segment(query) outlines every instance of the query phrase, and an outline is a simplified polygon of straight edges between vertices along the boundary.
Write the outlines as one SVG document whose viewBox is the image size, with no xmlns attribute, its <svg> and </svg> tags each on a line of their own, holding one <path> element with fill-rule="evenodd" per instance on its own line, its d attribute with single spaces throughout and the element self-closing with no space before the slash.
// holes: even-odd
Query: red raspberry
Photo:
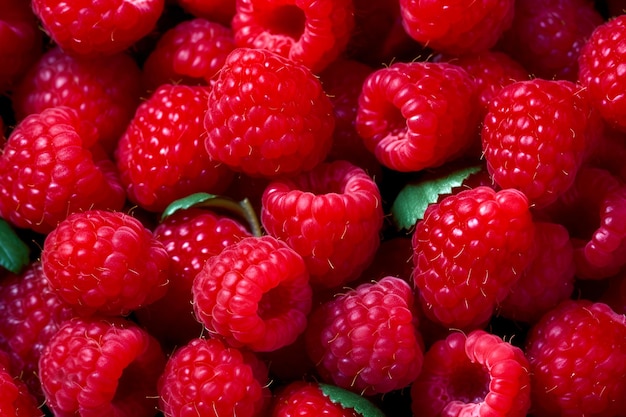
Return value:
<svg viewBox="0 0 626 417">
<path fill-rule="evenodd" d="M 413 294 L 407 282 L 399 278 L 385 277 L 378 281 L 361 285 L 354 289 L 338 295 L 320 306 L 312 314 L 305 334 L 307 351 L 312 361 L 317 364 L 317 369 L 324 381 L 331 381 L 341 388 L 366 395 L 386 393 L 406 387 L 416 379 L 421 369 L 423 357 L 423 349 L 421 337 L 416 328 L 417 322 L 413 307 Z"/>
<path fill-rule="evenodd" d="M 332 104 L 322 88 L 320 81 L 305 67 L 267 50 L 237 48 L 229 55 L 211 91 L 204 123 L 208 133 L 205 142 L 206 148 L 212 158 L 248 175 L 268 177 L 293 174 L 313 168 L 327 156 L 332 142 L 332 136 L 335 123 Z"/>
<path fill-rule="evenodd" d="M 352 0 L 320 0 L 316 1 L 306 0 L 237 0 L 236 11 L 231 24 L 238 47 L 266 49 L 310 68 L 312 72 L 318 73 L 345 51 L 354 26 L 353 7 Z"/>
<path fill-rule="evenodd" d="M 186 11 L 194 16 L 206 19 L 210 21 L 219 23 L 226 26 L 229 26 L 235 13 L 236 0 L 175 0 L 174 2 L 181 6 Z"/>
<path fill-rule="evenodd" d="M 47 405 L 56 416 L 118 416 L 153 417 L 157 403 L 157 381 L 164 368 L 166 359 L 157 341 L 146 332 L 131 322 L 121 318 L 99 319 L 95 318 L 83 319 L 76 318 L 66 323 L 52 338 L 42 353 L 39 363 L 39 370 Z"/>
<path fill-rule="evenodd" d="M 194 278 L 202 269 L 207 259 L 218 254 L 225 248 L 251 235 L 243 225 L 233 219 L 202 209 L 190 209 L 179 211 L 168 217 L 155 228 L 153 233 L 156 239 L 163 243 L 171 261 L 168 289 L 164 297 L 136 311 L 135 315 L 140 323 L 145 327 L 166 346 L 181 346 L 202 333 L 202 326 L 195 318 L 192 305 L 192 288 Z"/>
<path fill-rule="evenodd" d="M 139 3 L 129 0 L 103 0 L 60 3 L 55 0 L 32 0 L 33 11 L 40 20 L 44 30 L 56 44 L 66 51 L 82 55 L 112 54 L 123 51 L 133 45 L 152 30 L 164 9 L 164 0 L 145 0 Z"/>
<path fill-rule="evenodd" d="M 513 20 L 514 0 L 490 0 L 438 1 L 424 2 L 413 0 L 400 0 L 400 7 L 403 25 L 406 31 L 412 38 L 436 51 L 456 55 L 473 54 L 485 51 L 494 46 L 502 33 L 509 28 Z"/>
<path fill-rule="evenodd" d="M 309 276 L 302 258 L 285 243 L 270 236 L 248 237 L 228 247 L 218 254 L 208 259 L 203 268 L 195 277 L 192 290 L 196 316 L 214 337 L 220 337 L 231 346 L 248 348 L 254 351 L 272 351 L 294 342 L 299 334 L 303 332 L 307 324 L 307 318 L 312 306 L 312 293 L 309 284 Z"/>
<path fill-rule="evenodd" d="M 489 321 L 496 307 L 508 294 L 511 287 L 518 279 L 530 261 L 530 250 L 534 237 L 534 225 L 529 209 L 527 198 L 517 190 L 507 189 L 496 192 L 490 187 L 481 186 L 463 191 L 445 198 L 439 203 L 429 205 L 422 220 L 417 223 L 412 239 L 414 251 L 413 262 L 415 267 L 413 278 L 423 310 L 430 319 L 449 327 L 468 329 L 481 327 Z"/>
<path fill-rule="evenodd" d="M 13 371 L 10 367 L 8 354 L 0 351 L 0 415 L 8 417 L 43 417 L 44 415 L 38 407 L 36 400 L 30 393 L 27 387 L 21 379 L 13 377 Z"/>
<path fill-rule="evenodd" d="M 46 52 L 24 77 L 17 86 L 13 95 L 13 105 L 17 119 L 21 120 L 29 114 L 38 113 L 49 107 L 62 106 L 70 107 L 77 111 L 81 119 L 92 122 L 99 133 L 99 140 L 107 150 L 113 150 L 126 125 L 131 119 L 139 102 L 142 91 L 140 84 L 141 72 L 137 64 L 129 55 L 121 53 L 104 58 L 92 58 L 88 59 L 69 55 L 57 47 Z"/>
<path fill-rule="evenodd" d="M 125 200 L 125 195 L 113 163 L 107 159 L 97 159 L 88 148 L 97 142 L 97 134 L 92 125 L 83 121 L 75 110 L 65 107 L 44 109 L 41 113 L 29 115 L 17 125 L 10 136 L 0 156 L 0 215 L 18 227 L 45 233 L 49 232 L 69 214 L 88 209 L 121 209 Z"/>
<path fill-rule="evenodd" d="M 621 416 L 626 408 L 626 317 L 616 313 L 605 304 L 582 300 L 567 300 L 549 312 L 531 329 L 526 342 L 526 353 L 530 366 L 531 377 L 532 403 L 531 414 L 537 416 L 594 416 L 598 417 Z"/>
<path fill-rule="evenodd" d="M 555 201 L 572 183 L 590 145 L 595 139 L 598 122 L 594 117 L 588 96 L 581 87 L 569 81 L 534 79 L 514 83 L 504 87 L 492 100 L 482 128 L 482 141 L 487 167 L 495 182 L 502 188 L 515 188 L 524 192 L 532 203 L 538 206 L 545 206 Z"/>
<path fill-rule="evenodd" d="M 593 104 L 598 110 L 604 119 L 613 127 L 626 132 L 626 100 L 623 95 L 624 88 L 623 75 L 622 71 L 626 64 L 626 29 L 626 15 L 620 15 L 596 28 L 580 51 L 578 61 L 580 68 L 579 81 L 587 89 Z"/>
<path fill-rule="evenodd" d="M 158 382 L 159 406 L 166 417 L 181 416 L 191 416 L 216 417 L 225 416 L 252 417 L 260 415 L 269 396 L 266 368 L 253 354 L 226 346 L 216 339 L 194 339 L 173 353 L 170 357 Z"/>
<path fill-rule="evenodd" d="M 525 0 L 515 2 L 515 9 L 513 22 L 511 28 L 503 33 L 497 48 L 508 54 L 523 65 L 533 76 L 549 80 L 556 79 L 563 79 L 571 81 L 577 81 L 579 66 L 577 61 L 582 47 L 593 30 L 603 22 L 603 18 L 595 8 L 593 1 L 585 0 Z"/>
<path fill-rule="evenodd" d="M 412 411 L 415 416 L 426 417 L 448 416 L 505 417 L 526 417 L 530 404 L 530 379 L 528 362 L 521 349 L 504 341 L 499 337 L 481 330 L 475 330 L 467 335 L 455 331 L 442 340 L 438 341 L 426 352 L 422 371 L 411 387 Z"/>
<path fill-rule="evenodd" d="M 382 199 L 377 185 L 366 172 L 346 161 L 337 161 L 329 163 L 322 163 L 310 171 L 290 178 L 278 179 L 267 186 L 262 198 L 261 221 L 267 233 L 288 243 L 305 261 L 313 286 L 329 288 L 338 287 L 356 279 L 371 262 L 379 246 L 383 219 Z"/>
<path fill-rule="evenodd" d="M 181 84 L 207 84 L 217 73 L 224 63 L 228 54 L 235 48 L 234 37 L 231 29 L 218 23 L 201 18 L 182 21 L 167 31 L 160 37 L 156 46 L 152 49 L 143 65 L 143 81 L 148 91 L 153 91 L 162 84 L 172 83 Z"/>
<path fill-rule="evenodd" d="M 39 57 L 42 53 L 42 35 L 39 29 L 37 20 L 33 13 L 29 3 L 21 0 L 3 0 L 2 7 L 2 14 L 0 18 L 0 63 L 0 95 L 10 91 L 28 69 Z"/>
<path fill-rule="evenodd" d="M 365 80 L 358 104 L 356 127 L 366 146 L 384 166 L 399 171 L 417 171 L 438 166 L 461 155 L 476 140 L 479 118 L 476 86 L 470 75 L 460 67 L 446 63 L 416 62 L 407 63 L 400 62 L 375 71 Z"/>
<path fill-rule="evenodd" d="M 10 275 L 0 280 L 0 338 L 0 348 L 6 352 L 10 358 L 12 370 L 21 377 L 28 387 L 31 393 L 39 399 L 44 399 L 38 375 L 38 361 L 42 351 L 50 339 L 64 322 L 75 316 L 72 307 L 63 301 L 49 286 L 40 262 L 35 262 L 27 267 L 20 275 Z"/>
<path fill-rule="evenodd" d="M 205 192 L 220 194 L 225 191 L 232 179 L 232 171 L 222 164 L 212 161 L 206 152 L 203 139 L 205 132 L 203 125 L 209 91 L 207 87 L 165 84 L 161 86 L 137 108 L 134 116 L 120 140 L 115 154 L 122 182 L 126 187 L 128 198 L 144 209 L 156 212 L 162 211 L 173 201 L 196 192 Z"/>
<path fill-rule="evenodd" d="M 162 243 L 134 217 L 123 213 L 98 210 L 91 210 L 70 215 L 59 224 L 45 239 L 41 256 L 43 270 L 51 287 L 63 299 L 83 315 L 88 315 L 96 312 L 109 315 L 124 315 L 163 296 L 166 292 L 169 269 L 169 256 Z"/>
</svg>

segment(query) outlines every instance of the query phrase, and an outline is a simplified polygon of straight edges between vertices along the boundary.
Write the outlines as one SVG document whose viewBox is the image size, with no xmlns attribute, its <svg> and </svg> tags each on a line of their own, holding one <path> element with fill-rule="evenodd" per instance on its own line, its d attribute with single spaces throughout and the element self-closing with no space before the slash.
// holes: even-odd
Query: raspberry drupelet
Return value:
<svg viewBox="0 0 626 417">
<path fill-rule="evenodd" d="M 8 417 L 44 417 L 43 411 L 39 409 L 36 398 L 30 393 L 26 384 L 18 377 L 16 377 L 13 369 L 11 369 L 9 357 L 5 352 L 0 351 L 0 415 Z"/>
</svg>

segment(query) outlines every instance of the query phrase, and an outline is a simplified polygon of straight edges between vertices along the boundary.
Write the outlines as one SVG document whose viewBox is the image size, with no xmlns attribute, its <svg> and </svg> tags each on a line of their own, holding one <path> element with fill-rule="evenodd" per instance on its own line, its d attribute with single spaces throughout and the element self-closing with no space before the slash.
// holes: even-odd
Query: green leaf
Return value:
<svg viewBox="0 0 626 417">
<path fill-rule="evenodd" d="M 13 273 L 18 274 L 30 261 L 30 249 L 18 236 L 8 223 L 4 220 L 0 218 L 0 265 Z"/>
<path fill-rule="evenodd" d="M 319 382 L 319 387 L 325 396 L 329 398 L 332 403 L 337 404 L 346 409 L 353 409 L 363 417 L 385 417 L 381 410 L 377 408 L 374 404 L 364 397 L 336 386 L 320 383 Z"/>
<path fill-rule="evenodd" d="M 468 167 L 460 168 L 454 171 L 442 173 L 436 176 L 407 184 L 398 194 L 390 210 L 393 222 L 398 230 L 404 229 L 409 230 L 419 221 L 423 219 L 424 212 L 431 203 L 437 202 L 440 196 L 446 194 L 450 194 L 453 188 L 461 186 L 466 179 L 471 175 L 480 171 L 483 167 L 479 165 L 474 165 Z"/>
</svg>

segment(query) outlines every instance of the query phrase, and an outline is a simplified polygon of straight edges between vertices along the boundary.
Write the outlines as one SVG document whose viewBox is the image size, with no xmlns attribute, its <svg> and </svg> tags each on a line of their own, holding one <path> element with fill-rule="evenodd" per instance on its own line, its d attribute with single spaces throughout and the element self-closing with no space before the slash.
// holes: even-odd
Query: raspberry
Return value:
<svg viewBox="0 0 626 417">
<path fill-rule="evenodd" d="M 578 57 L 586 40 L 595 28 L 603 22 L 602 17 L 594 7 L 594 2 L 586 0 L 525 0 L 515 2 L 514 18 L 510 29 L 504 32 L 496 48 L 506 53 L 519 62 L 535 77 L 549 80 L 560 79 L 571 81 L 577 81 L 579 68 Z"/>
<path fill-rule="evenodd" d="M 196 17 L 198 17 L 227 26 L 229 26 L 235 13 L 236 0 L 176 0 L 175 3 L 179 4 L 185 11 Z"/>
<path fill-rule="evenodd" d="M 27 386 L 18 378 L 13 377 L 10 367 L 8 355 L 0 350 L 0 415 L 10 417 L 43 417 L 43 413 L 39 409 L 37 405 L 36 400 L 29 392 Z"/>
<path fill-rule="evenodd" d="M 29 391 L 39 399 L 44 399 L 38 375 L 38 361 L 41 353 L 50 339 L 64 322 L 75 316 L 73 309 L 52 291 L 45 276 L 40 261 L 30 264 L 20 275 L 10 275 L 0 280 L 0 315 L 3 319 L 0 323 L 0 348 L 6 352 L 10 360 L 12 370 L 21 377 L 28 387 Z"/>
<path fill-rule="evenodd" d="M 530 261 L 530 250 L 534 237 L 534 224 L 529 210 L 527 198 L 517 190 L 507 189 L 496 192 L 490 187 L 481 186 L 462 191 L 445 198 L 439 203 L 429 205 L 422 220 L 418 222 L 412 237 L 414 270 L 413 279 L 419 295 L 420 304 L 428 317 L 438 323 L 461 329 L 469 329 L 481 327 L 489 321 L 496 307 L 507 295 Z"/>
<path fill-rule="evenodd" d="M 194 339 L 171 355 L 158 382 L 159 405 L 165 416 L 187 416 L 196 415 L 206 417 L 235 416 L 240 417 L 256 417 L 264 409 L 269 392 L 267 386 L 267 371 L 263 364 L 252 354 L 225 345 L 217 339 Z"/>
<path fill-rule="evenodd" d="M 135 315 L 141 325 L 145 327 L 166 346 L 181 346 L 202 333 L 202 326 L 195 318 L 192 305 L 192 288 L 194 278 L 202 269 L 207 259 L 219 253 L 225 248 L 250 235 L 243 225 L 233 219 L 207 210 L 190 208 L 186 210 L 176 212 L 160 223 L 153 231 L 155 238 L 163 244 L 170 258 L 170 273 L 167 293 L 160 299 L 136 311 Z"/>
<path fill-rule="evenodd" d="M 472 54 L 483 52 L 494 46 L 502 33 L 509 28 L 513 20 L 514 6 L 514 0 L 451 1 L 423 2 L 412 0 L 399 0 L 403 26 L 408 34 L 417 41 L 436 51 L 455 55 Z"/>
<path fill-rule="evenodd" d="M 542 416 L 568 415 L 573 416 L 621 416 L 626 408 L 626 324 L 624 316 L 616 313 L 605 304 L 592 302 L 587 300 L 567 300 L 544 315 L 540 321 L 531 329 L 526 342 L 526 351 L 531 373 L 532 406 L 531 415 Z"/>
<path fill-rule="evenodd" d="M 425 354 L 422 372 L 411 387 L 412 409 L 415 416 L 431 417 L 442 416 L 487 416 L 526 417 L 530 404 L 530 379 L 528 362 L 521 349 L 506 342 L 497 336 L 481 330 L 475 330 L 467 335 L 455 331 L 442 340 L 437 341 Z"/>
<path fill-rule="evenodd" d="M 285 1 L 269 0 L 237 0 L 236 11 L 231 23 L 237 46 L 245 48 L 266 49 L 310 68 L 312 72 L 318 73 L 345 51 L 354 26 L 353 2 L 349 0 L 289 0 Z"/>
<path fill-rule="evenodd" d="M 332 136 L 335 123 L 332 104 L 322 88 L 320 81 L 304 66 L 266 50 L 238 48 L 229 55 L 209 95 L 208 106 L 204 122 L 208 135 L 205 140 L 206 149 L 213 159 L 252 176 L 272 177 L 284 174 L 288 175 L 311 169 L 326 158 L 332 143 Z"/>
<path fill-rule="evenodd" d="M 112 315 L 124 315 L 163 296 L 167 288 L 169 268 L 169 257 L 162 243 L 154 238 L 153 234 L 132 216 L 119 212 L 111 212 L 99 210 L 91 210 L 70 215 L 46 236 L 41 255 L 43 270 L 52 289 L 64 300 L 75 308 L 82 316 L 97 313 Z"/>
<path fill-rule="evenodd" d="M 121 53 L 104 58 L 95 58 L 87 59 L 70 55 L 56 46 L 45 53 L 23 78 L 16 88 L 13 95 L 13 105 L 18 121 L 30 114 L 42 112 L 46 107 L 65 106 L 75 109 L 82 120 L 90 121 L 98 131 L 100 141 L 106 150 L 113 150 L 126 125 L 131 119 L 139 102 L 142 91 L 140 86 L 141 72 L 137 64 L 129 55 Z"/>
<path fill-rule="evenodd" d="M 131 322 L 121 318 L 99 319 L 95 318 L 83 319 L 76 318 L 66 323 L 51 339 L 43 351 L 39 363 L 39 372 L 48 407 L 58 416 L 74 415 L 87 416 L 123 416 L 152 417 L 157 403 L 157 380 L 164 368 L 166 359 L 157 341 L 146 332 Z"/>
<path fill-rule="evenodd" d="M 514 83 L 502 88 L 492 101 L 482 127 L 482 141 L 487 167 L 495 182 L 502 188 L 516 188 L 524 192 L 532 203 L 538 206 L 545 206 L 555 201 L 572 183 L 590 145 L 595 139 L 598 122 L 594 118 L 589 99 L 582 88 L 571 82 L 562 80 L 556 81 L 534 79 Z"/>
<path fill-rule="evenodd" d="M 232 178 L 232 171 L 222 164 L 212 161 L 206 152 L 203 139 L 204 134 L 203 119 L 206 111 L 209 89 L 204 87 L 166 84 L 161 86 L 139 106 L 121 138 L 115 153 L 122 182 L 126 188 L 128 198 L 144 209 L 157 212 L 163 211 L 171 202 L 196 192 L 222 193 L 228 186 Z"/>
<path fill-rule="evenodd" d="M 367 147 L 383 165 L 393 170 L 407 172 L 438 166 L 461 155 L 477 139 L 478 119 L 476 86 L 469 74 L 463 68 L 446 63 L 413 62 L 409 63 L 400 62 L 375 71 L 365 80 L 359 100 L 356 121 L 356 129 Z"/>
<path fill-rule="evenodd" d="M 600 25 L 595 29 L 581 49 L 578 58 L 580 69 L 578 80 L 588 91 L 593 104 L 598 110 L 602 117 L 613 127 L 626 132 L 626 100 L 623 96 L 624 85 L 622 72 L 626 63 L 626 52 L 624 47 L 626 40 L 624 27 L 626 26 L 626 15 L 620 15 L 611 20 Z"/>
<path fill-rule="evenodd" d="M 413 310 L 413 294 L 407 282 L 399 278 L 385 277 L 378 281 L 361 285 L 354 289 L 338 295 L 313 311 L 305 334 L 307 351 L 323 379 L 347 390 L 367 395 L 386 393 L 406 387 L 416 379 L 421 369 L 423 357 L 423 348 L 421 338 L 417 330 L 416 316 Z"/>
<path fill-rule="evenodd" d="M 290 344 L 303 332 L 307 324 L 307 318 L 312 306 L 312 293 L 309 284 L 309 276 L 302 258 L 285 243 L 270 236 L 248 237 L 228 247 L 218 254 L 208 259 L 203 268 L 195 277 L 192 289 L 196 316 L 214 337 L 220 337 L 228 344 L 235 347 L 245 347 L 255 351 L 271 351 Z"/>
<path fill-rule="evenodd" d="M 97 140 L 97 134 L 91 125 L 83 121 L 75 110 L 65 107 L 54 107 L 26 117 L 13 130 L 0 156 L 0 215 L 15 226 L 43 233 L 49 232 L 69 214 L 90 208 L 118 210 L 124 205 L 125 195 L 112 162 L 107 159 L 96 158 L 89 149 Z"/>
<path fill-rule="evenodd" d="M 193 85 L 198 84 L 208 84 L 217 73 L 224 63 L 228 54 L 235 48 L 234 37 L 231 29 L 218 23 L 201 18 L 183 21 L 167 31 L 160 37 L 156 46 L 152 49 L 143 65 L 143 82 L 148 91 L 153 91 L 162 84 L 172 83 Z"/>
<path fill-rule="evenodd" d="M 68 3 L 60 3 L 55 0 L 32 0 L 32 6 L 35 14 L 40 20 L 44 30 L 52 39 L 55 43 L 68 52 L 84 55 L 112 54 L 123 51 L 133 45 L 152 30 L 164 9 L 164 0 L 145 0 L 139 3 L 129 0 L 110 0 L 84 1 Z"/>
<path fill-rule="evenodd" d="M 336 288 L 357 278 L 371 262 L 379 246 L 383 220 L 382 199 L 377 185 L 363 170 L 344 160 L 328 163 L 322 163 L 310 171 L 290 178 L 278 179 L 268 185 L 262 197 L 261 221 L 267 233 L 288 243 L 304 260 L 310 275 L 311 284 L 315 287 Z"/>
</svg>

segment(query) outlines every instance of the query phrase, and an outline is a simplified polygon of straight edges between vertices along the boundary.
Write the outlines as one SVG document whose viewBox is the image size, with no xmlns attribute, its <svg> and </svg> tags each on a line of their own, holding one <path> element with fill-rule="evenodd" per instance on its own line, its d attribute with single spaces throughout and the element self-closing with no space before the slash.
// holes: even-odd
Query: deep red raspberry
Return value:
<svg viewBox="0 0 626 417">
<path fill-rule="evenodd" d="M 593 30 L 603 22 L 603 18 L 595 8 L 593 1 L 585 0 L 525 0 L 515 2 L 515 9 L 513 22 L 511 28 L 503 33 L 497 48 L 506 53 L 519 62 L 535 77 L 551 80 L 554 79 L 577 80 L 579 67 L 578 58 L 582 47 Z"/>
<path fill-rule="evenodd" d="M 626 65 L 626 38 L 625 34 L 626 20 L 626 15 L 620 15 L 597 27 L 581 49 L 578 59 L 578 63 L 580 67 L 579 81 L 588 91 L 594 105 L 599 111 L 603 118 L 613 127 L 626 131 L 626 100 L 623 95 L 625 85 L 623 79 L 623 71 Z"/>
<path fill-rule="evenodd" d="M 575 276 L 574 249 L 567 228 L 557 223 L 535 221 L 535 238 L 531 249 L 532 255 L 532 260 L 519 279 L 512 287 L 508 296 L 502 302 L 499 308 L 500 315 L 511 319 L 533 324 L 545 313 L 561 302 L 569 298 L 573 293 Z"/>
<path fill-rule="evenodd" d="M 210 21 L 219 23 L 226 26 L 229 26 L 235 13 L 236 0 L 175 0 L 175 2 L 183 8 L 187 12 L 194 16 L 206 19 Z"/>
<path fill-rule="evenodd" d="M 8 417 L 44 417 L 43 413 L 38 407 L 38 403 L 28 390 L 26 384 L 20 379 L 12 375 L 16 374 L 10 366 L 10 361 L 8 355 L 4 352 L 0 351 L 0 415 Z"/>
<path fill-rule="evenodd" d="M 436 51 L 456 55 L 473 54 L 483 52 L 494 46 L 503 32 L 510 27 L 513 20 L 514 6 L 514 0 L 491 0 L 435 1 L 425 2 L 413 0 L 400 0 L 400 7 L 403 25 L 407 33 L 416 40 L 426 46 Z"/>
<path fill-rule="evenodd" d="M 83 121 L 75 110 L 65 107 L 54 107 L 28 116 L 20 122 L 12 132 L 0 157 L 0 215 L 15 226 L 45 233 L 49 232 L 69 214 L 88 209 L 121 209 L 125 201 L 125 195 L 113 163 L 107 159 L 99 159 L 88 149 L 97 142 L 98 136 L 92 125 Z"/>
<path fill-rule="evenodd" d="M 495 182 L 502 188 L 515 188 L 524 192 L 532 203 L 538 206 L 545 206 L 555 201 L 573 182 L 590 146 L 595 139 L 599 122 L 592 109 L 589 98 L 581 87 L 569 81 L 534 79 L 514 83 L 504 87 L 492 100 L 482 128 L 482 141 L 487 167 Z"/>
<path fill-rule="evenodd" d="M 6 352 L 10 359 L 12 370 L 17 374 L 21 375 L 22 380 L 26 383 L 31 393 L 42 401 L 43 395 L 38 375 L 38 361 L 42 351 L 50 339 L 64 322 L 75 316 L 72 307 L 63 301 L 49 286 L 40 262 L 36 262 L 28 266 L 20 275 L 10 275 L 0 280 L 0 335 L 0 348 Z"/>
<path fill-rule="evenodd" d="M 162 211 L 173 201 L 196 192 L 206 192 L 214 194 L 220 194 L 225 191 L 233 177 L 232 171 L 224 165 L 211 160 L 204 147 L 204 129 L 203 122 L 206 110 L 209 91 L 208 87 L 165 84 L 160 87 L 138 107 L 133 118 L 120 139 L 115 154 L 120 175 L 130 200 L 146 210 L 158 212 Z"/>
<path fill-rule="evenodd" d="M 336 161 L 321 164 L 310 171 L 290 178 L 278 179 L 267 186 L 262 198 L 261 221 L 267 233 L 288 243 L 305 261 L 313 286 L 329 288 L 338 287 L 356 279 L 371 262 L 379 246 L 384 214 L 380 192 L 376 183 L 364 170 L 346 161 Z"/>
<path fill-rule="evenodd" d="M 249 417 L 259 416 L 269 399 L 267 369 L 252 353 L 242 351 L 225 345 L 217 339 L 194 339 L 173 353 L 170 357 L 160 378 L 158 386 L 159 398 L 159 407 L 167 417 L 200 415 L 204 417 L 221 417 L 226 416 Z"/>
<path fill-rule="evenodd" d="M 475 330 L 467 335 L 455 331 L 442 340 L 436 342 L 425 354 L 422 372 L 411 388 L 412 410 L 415 416 L 432 417 L 442 416 L 511 417 L 525 417 L 530 407 L 530 378 L 528 361 L 519 347 L 514 346 L 495 335 L 481 330 Z"/>
<path fill-rule="evenodd" d="M 346 48 L 354 27 L 353 4 L 350 0 L 238 0 L 236 4 L 236 11 L 231 24 L 233 29 L 236 43 L 240 47 L 266 49 L 287 58 L 292 61 L 300 63 L 311 69 L 314 73 L 318 73 L 339 56 Z"/>
<path fill-rule="evenodd" d="M 531 414 L 538 416 L 554 416 L 558 415 L 607 417 L 623 415 L 626 405 L 626 322 L 625 315 L 618 314 L 605 304 L 582 300 L 573 301 L 567 300 L 546 314 L 531 330 L 528 336 L 525 350 L 530 366 L 531 377 L 532 403 Z"/>
<path fill-rule="evenodd" d="M 164 368 L 166 359 L 157 341 L 144 330 L 133 323 L 121 318 L 97 319 L 76 319 L 67 322 L 52 338 L 42 353 L 39 363 L 39 373 L 46 398 L 46 404 L 56 416 L 118 416 L 153 417 L 157 404 L 157 381 Z"/>
<path fill-rule="evenodd" d="M 266 50 L 238 48 L 229 55 L 211 91 L 204 123 L 208 134 L 205 140 L 206 149 L 212 158 L 248 175 L 270 177 L 284 174 L 288 175 L 311 169 L 325 158 L 330 150 L 335 122 L 332 103 L 325 93 L 318 78 L 304 66 Z"/>
<path fill-rule="evenodd" d="M 394 277 L 385 277 L 378 281 L 361 285 L 324 303 L 313 312 L 305 334 L 307 351 L 312 361 L 317 364 L 318 372 L 325 381 L 331 382 L 344 389 L 367 395 L 386 393 L 406 387 L 416 379 L 421 369 L 423 357 L 423 349 L 421 337 L 418 332 L 411 288 L 405 280 Z"/>
<path fill-rule="evenodd" d="M 476 86 L 470 75 L 460 67 L 446 63 L 416 62 L 400 62 L 375 71 L 365 80 L 358 104 L 356 127 L 366 146 L 384 166 L 399 171 L 417 171 L 438 166 L 461 155 L 476 140 L 479 123 L 478 102 Z"/>
<path fill-rule="evenodd" d="M 142 326 L 146 327 L 152 335 L 158 338 L 164 346 L 172 347 L 181 346 L 202 333 L 202 325 L 195 318 L 192 305 L 192 288 L 194 278 L 202 269 L 207 259 L 219 253 L 225 248 L 251 235 L 242 224 L 235 220 L 208 210 L 191 208 L 191 209 L 179 211 L 168 217 L 155 228 L 153 233 L 156 239 L 163 243 L 171 260 L 168 289 L 164 297 L 136 311 L 135 315 Z"/>
<path fill-rule="evenodd" d="M 162 243 L 154 238 L 152 232 L 144 227 L 140 221 L 125 213 L 99 210 L 89 210 L 70 215 L 46 236 L 41 256 L 43 270 L 52 289 L 65 301 L 75 307 L 76 311 L 83 315 L 98 313 L 110 315 L 124 315 L 163 296 L 166 293 L 170 263 L 169 256 Z"/>
<path fill-rule="evenodd" d="M 56 44 L 66 51 L 82 55 L 112 54 L 123 51 L 133 45 L 152 30 L 164 9 L 164 0 L 145 0 L 138 2 L 131 0 L 112 0 L 76 1 L 69 3 L 65 3 L 54 0 L 33 0 L 32 5 L 34 13 L 40 20 L 44 30 Z"/>
<path fill-rule="evenodd" d="M 285 243 L 270 236 L 248 237 L 226 248 L 220 253 L 208 259 L 203 268 L 195 277 L 192 290 L 196 316 L 214 337 L 220 337 L 227 343 L 235 347 L 245 347 L 255 351 L 271 351 L 294 342 L 306 327 L 308 315 L 312 306 L 312 292 L 309 283 L 309 274 L 301 257 Z"/>
<path fill-rule="evenodd" d="M 136 62 L 129 55 L 121 53 L 105 58 L 84 58 L 71 56 L 56 46 L 46 52 L 24 77 L 17 86 L 12 97 L 16 117 L 19 121 L 30 114 L 42 112 L 46 108 L 58 106 L 67 106 L 77 111 L 81 119 L 92 122 L 98 131 L 100 141 L 108 152 L 113 149 L 125 127 L 132 117 L 141 97 L 141 72 Z"/>
<path fill-rule="evenodd" d="M 235 47 L 233 34 L 231 29 L 218 23 L 201 18 L 197 18 L 189 20 L 184 20 L 164 33 L 150 52 L 143 66 L 143 83 L 147 90 L 151 92 L 157 89 L 160 85 L 169 83 L 194 85 L 199 84 L 203 85 L 209 83 L 223 65 L 227 56 Z"/>
<path fill-rule="evenodd" d="M 480 327 L 486 324 L 493 314 L 496 307 L 508 294 L 511 287 L 518 279 L 530 261 L 530 250 L 534 237 L 534 225 L 526 197 L 517 190 L 507 189 L 496 192 L 490 187 L 480 186 L 472 189 L 461 191 L 444 199 L 439 203 L 429 205 L 422 220 L 417 223 L 412 239 L 414 251 L 413 261 L 414 265 L 413 279 L 418 292 L 421 305 L 426 315 L 434 321 L 449 327 L 468 329 Z"/>
</svg>

